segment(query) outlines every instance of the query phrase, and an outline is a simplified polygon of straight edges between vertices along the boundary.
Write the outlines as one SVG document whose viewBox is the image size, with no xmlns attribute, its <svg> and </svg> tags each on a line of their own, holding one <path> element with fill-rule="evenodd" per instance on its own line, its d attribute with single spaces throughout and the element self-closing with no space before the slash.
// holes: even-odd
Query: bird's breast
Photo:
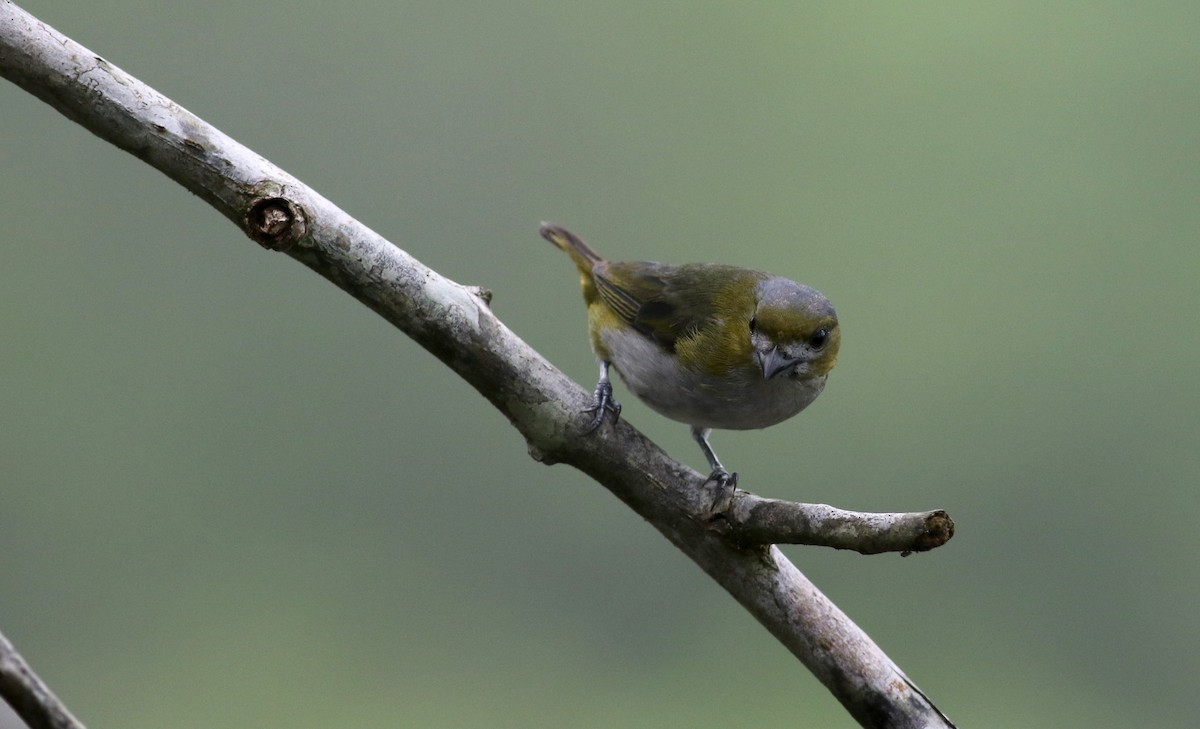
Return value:
<svg viewBox="0 0 1200 729">
<path fill-rule="evenodd" d="M 690 425 L 708 428 L 743 430 L 764 428 L 781 422 L 799 413 L 813 401 L 824 388 L 826 376 L 797 379 L 782 375 L 767 380 L 753 362 L 725 374 L 715 375 L 702 369 L 682 366 L 676 356 L 632 329 L 608 330 L 600 338 L 613 364 L 630 390 L 651 408 L 664 416 Z"/>
</svg>

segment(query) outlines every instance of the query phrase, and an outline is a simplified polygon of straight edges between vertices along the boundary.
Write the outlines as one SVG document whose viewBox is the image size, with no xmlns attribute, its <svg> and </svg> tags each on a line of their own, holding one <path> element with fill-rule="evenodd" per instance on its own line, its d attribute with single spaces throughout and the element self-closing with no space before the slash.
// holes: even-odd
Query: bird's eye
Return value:
<svg viewBox="0 0 1200 729">
<path fill-rule="evenodd" d="M 816 350 L 819 350 L 823 348 L 827 342 L 830 334 L 829 330 L 825 328 L 820 328 L 813 333 L 809 338 L 808 343 L 810 347 Z"/>
<path fill-rule="evenodd" d="M 756 318 L 752 317 L 749 321 L 749 329 L 751 334 L 754 334 L 756 332 L 757 324 Z"/>
</svg>

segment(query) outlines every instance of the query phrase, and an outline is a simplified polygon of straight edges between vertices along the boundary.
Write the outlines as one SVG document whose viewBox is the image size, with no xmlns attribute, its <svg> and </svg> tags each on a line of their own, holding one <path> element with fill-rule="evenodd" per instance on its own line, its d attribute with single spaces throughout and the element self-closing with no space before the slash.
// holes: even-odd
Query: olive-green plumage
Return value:
<svg viewBox="0 0 1200 729">
<path fill-rule="evenodd" d="M 601 363 L 601 381 L 597 389 L 597 422 L 607 409 L 619 413 L 606 373 L 610 364 L 618 370 L 632 391 L 651 407 L 665 416 L 690 424 L 713 469 L 712 477 L 726 483 L 733 480 L 713 453 L 706 436 L 711 428 L 744 429 L 768 427 L 800 412 L 821 392 L 839 351 L 840 331 L 835 311 L 826 298 L 812 288 L 761 271 L 708 263 L 675 265 L 653 262 L 608 262 L 582 240 L 561 226 L 543 223 L 540 234 L 570 255 L 579 271 L 593 348 Z"/>
</svg>

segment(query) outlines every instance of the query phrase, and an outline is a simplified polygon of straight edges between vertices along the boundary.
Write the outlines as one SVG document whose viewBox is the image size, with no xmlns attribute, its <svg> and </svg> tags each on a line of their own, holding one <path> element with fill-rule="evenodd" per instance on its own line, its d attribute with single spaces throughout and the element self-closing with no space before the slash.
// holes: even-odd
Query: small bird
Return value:
<svg viewBox="0 0 1200 729">
<path fill-rule="evenodd" d="M 736 487 L 737 474 L 726 471 L 708 440 L 712 429 L 748 430 L 768 427 L 798 414 L 821 393 L 837 357 L 841 335 L 835 310 L 825 296 L 808 286 L 765 272 L 733 266 L 704 263 L 673 265 L 656 262 L 609 262 L 600 256 L 579 237 L 557 224 L 541 223 L 540 234 L 570 256 L 579 270 L 593 350 L 599 361 L 599 380 L 594 395 L 594 417 L 585 432 L 596 430 L 609 412 L 617 419 L 622 408 L 613 395 L 608 369 L 616 368 L 631 391 L 657 413 L 689 425 L 712 470 L 708 480 L 717 482 L 719 491 Z"/>
</svg>

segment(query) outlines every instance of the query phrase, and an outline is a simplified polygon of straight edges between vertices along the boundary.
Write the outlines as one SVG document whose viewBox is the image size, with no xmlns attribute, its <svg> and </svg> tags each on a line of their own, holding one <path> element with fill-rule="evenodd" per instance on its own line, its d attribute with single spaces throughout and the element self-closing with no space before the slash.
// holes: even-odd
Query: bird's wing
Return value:
<svg viewBox="0 0 1200 729">
<path fill-rule="evenodd" d="M 602 301 L 620 317 L 641 333 L 669 350 L 673 350 L 678 339 L 702 327 L 711 317 L 711 292 L 704 290 L 708 286 L 696 286 L 693 278 L 708 282 L 712 277 L 692 277 L 691 269 L 700 264 L 677 266 L 652 262 L 604 262 L 593 269 L 593 278 Z"/>
</svg>

